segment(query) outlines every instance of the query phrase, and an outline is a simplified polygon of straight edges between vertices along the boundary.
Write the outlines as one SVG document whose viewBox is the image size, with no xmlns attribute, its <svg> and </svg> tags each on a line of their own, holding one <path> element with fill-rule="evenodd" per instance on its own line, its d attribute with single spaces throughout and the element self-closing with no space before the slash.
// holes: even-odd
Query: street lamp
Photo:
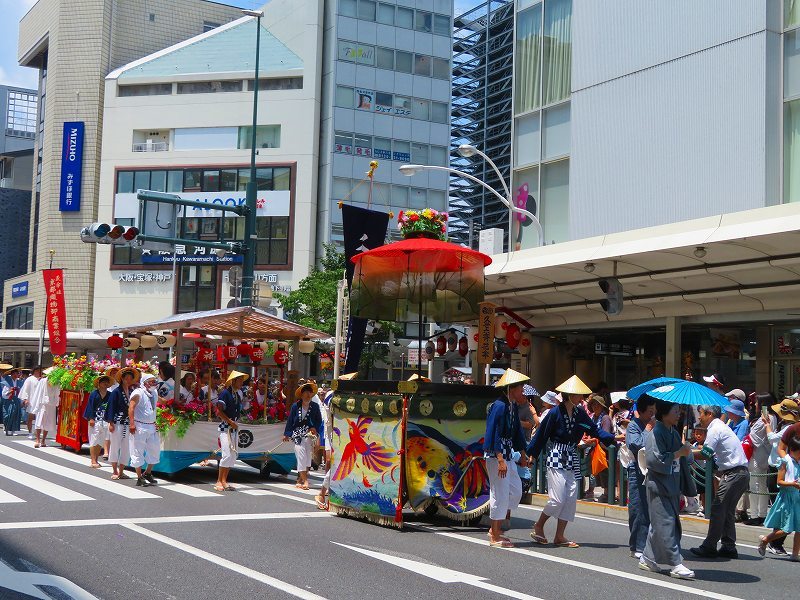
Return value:
<svg viewBox="0 0 800 600">
<path fill-rule="evenodd" d="M 261 27 L 260 22 L 265 12 L 258 10 L 242 10 L 243 14 L 256 18 L 255 74 L 254 79 L 253 110 L 251 144 L 250 177 L 246 189 L 246 205 L 248 209 L 245 219 L 245 238 L 244 242 L 246 249 L 243 262 L 242 277 L 241 304 L 247 306 L 252 304 L 256 249 L 256 224 L 257 202 L 256 158 L 257 123 L 259 78 L 260 36 Z"/>
<path fill-rule="evenodd" d="M 398 170 L 403 174 L 410 177 L 423 170 L 432 170 L 443 171 L 457 175 L 478 184 L 496 196 L 509 210 L 509 226 L 508 235 L 509 243 L 508 250 L 510 254 L 514 249 L 512 238 L 514 213 L 523 214 L 529 218 L 536 228 L 539 239 L 539 246 L 544 244 L 544 233 L 540 222 L 536 216 L 530 212 L 514 205 L 510 190 L 496 164 L 484 153 L 472 145 L 463 144 L 458 147 L 459 154 L 463 157 L 467 158 L 478 155 L 485 159 L 495 172 L 502 184 L 505 196 L 478 178 L 462 171 L 449 167 L 411 164 L 401 165 Z"/>
</svg>

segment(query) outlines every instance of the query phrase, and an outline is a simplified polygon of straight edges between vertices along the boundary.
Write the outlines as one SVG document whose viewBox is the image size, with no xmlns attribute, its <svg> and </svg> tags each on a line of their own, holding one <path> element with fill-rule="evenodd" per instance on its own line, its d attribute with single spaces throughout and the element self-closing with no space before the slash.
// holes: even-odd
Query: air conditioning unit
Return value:
<svg viewBox="0 0 800 600">
<path fill-rule="evenodd" d="M 503 253 L 504 231 L 499 228 L 482 229 L 479 233 L 479 252 L 489 255 L 499 254 Z"/>
</svg>

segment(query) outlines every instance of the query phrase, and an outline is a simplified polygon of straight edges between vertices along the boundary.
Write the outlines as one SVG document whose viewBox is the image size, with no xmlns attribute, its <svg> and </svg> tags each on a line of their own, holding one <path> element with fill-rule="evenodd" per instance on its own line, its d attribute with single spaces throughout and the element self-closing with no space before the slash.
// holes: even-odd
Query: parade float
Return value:
<svg viewBox="0 0 800 600">
<path fill-rule="evenodd" d="M 175 370 L 175 381 L 179 382 L 183 372 L 196 373 L 205 367 L 219 371 L 224 382 L 229 371 L 235 369 L 253 374 L 246 387 L 247 409 L 242 412 L 239 430 L 239 460 L 259 469 L 264 476 L 272 473 L 287 474 L 296 467 L 292 445 L 283 442 L 284 423 L 288 407 L 283 398 L 292 398 L 298 377 L 297 371 L 290 369 L 292 357 L 296 365 L 301 352 L 313 351 L 315 340 L 327 338 L 327 334 L 283 320 L 255 307 L 234 308 L 174 315 L 163 320 L 101 331 L 114 358 L 95 360 L 74 356 L 56 359 L 56 368 L 50 375 L 49 381 L 61 388 L 57 442 L 77 450 L 88 440 L 88 423 L 82 418 L 85 406 L 96 377 L 110 368 L 122 364 L 156 374 L 158 360 L 144 361 L 141 357 L 150 352 L 170 352 Z M 182 405 L 172 400 L 160 400 L 157 407 L 156 427 L 161 437 L 161 460 L 154 470 L 163 473 L 174 473 L 201 461 L 218 457 L 218 425 L 212 405 L 199 399 L 199 386 L 189 401 Z M 255 389 L 257 376 L 266 371 L 268 366 L 278 369 L 280 386 L 275 392 L 274 402 L 264 400 L 260 404 Z"/>
<path fill-rule="evenodd" d="M 432 383 L 422 376 L 422 347 L 444 351 L 444 345 L 456 347 L 466 356 L 469 345 L 483 337 L 494 353 L 494 308 L 484 303 L 484 268 L 492 261 L 488 256 L 465 247 L 444 241 L 446 214 L 428 209 L 399 213 L 399 226 L 405 239 L 359 253 L 351 259 L 355 266 L 350 295 L 350 314 L 357 317 L 418 324 L 420 350 L 413 381 L 361 381 L 353 377 L 333 381 L 333 469 L 329 501 L 338 514 L 402 528 L 404 506 L 462 522 L 478 518 L 488 510 L 489 483 L 483 458 L 483 442 L 487 410 L 498 394 L 491 386 Z M 450 340 L 440 335 L 435 344 L 423 334 L 427 320 L 448 324 L 475 324 L 483 312 L 491 314 L 492 331 L 476 332 L 474 340 Z M 491 357 L 484 362 L 487 372 Z"/>
</svg>

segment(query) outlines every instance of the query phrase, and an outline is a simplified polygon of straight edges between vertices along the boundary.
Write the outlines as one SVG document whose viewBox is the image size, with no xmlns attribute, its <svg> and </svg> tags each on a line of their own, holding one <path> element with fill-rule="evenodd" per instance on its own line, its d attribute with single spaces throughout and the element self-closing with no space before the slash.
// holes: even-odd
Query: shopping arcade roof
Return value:
<svg viewBox="0 0 800 600">
<path fill-rule="evenodd" d="M 557 244 L 495 256 L 486 271 L 486 299 L 509 308 L 539 328 L 643 320 L 661 317 L 722 314 L 800 309 L 800 205 L 786 204 Z M 608 316 L 598 304 L 604 296 L 598 284 L 599 279 L 615 275 L 624 287 L 624 310 L 619 316 Z"/>
<path fill-rule="evenodd" d="M 232 308 L 177 314 L 153 322 L 102 329 L 95 332 L 101 335 L 109 335 L 115 333 L 138 334 L 160 331 L 170 331 L 179 329 L 185 333 L 201 333 L 205 335 L 231 339 L 258 340 L 329 339 L 329 334 L 302 326 L 274 316 L 256 307 L 243 306 Z"/>
</svg>

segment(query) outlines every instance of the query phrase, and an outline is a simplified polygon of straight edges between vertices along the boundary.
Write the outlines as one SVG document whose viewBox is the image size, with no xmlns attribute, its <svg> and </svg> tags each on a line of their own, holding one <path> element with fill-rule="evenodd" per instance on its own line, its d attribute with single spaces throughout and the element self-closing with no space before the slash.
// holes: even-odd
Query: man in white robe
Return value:
<svg viewBox="0 0 800 600">
<path fill-rule="evenodd" d="M 45 447 L 48 432 L 55 432 L 57 411 L 60 400 L 60 388 L 49 383 L 47 377 L 52 371 L 54 367 L 50 367 L 42 372 L 43 376 L 36 384 L 30 402 L 29 411 L 35 415 L 35 448 Z"/>
<path fill-rule="evenodd" d="M 35 417 L 34 413 L 31 407 L 32 397 L 37 384 L 42 376 L 42 366 L 36 366 L 32 371 L 30 376 L 26 377 L 18 396 L 25 411 L 27 411 L 26 422 L 29 433 L 28 439 L 33 439 L 31 432 L 33 423 L 32 422 Z"/>
</svg>

